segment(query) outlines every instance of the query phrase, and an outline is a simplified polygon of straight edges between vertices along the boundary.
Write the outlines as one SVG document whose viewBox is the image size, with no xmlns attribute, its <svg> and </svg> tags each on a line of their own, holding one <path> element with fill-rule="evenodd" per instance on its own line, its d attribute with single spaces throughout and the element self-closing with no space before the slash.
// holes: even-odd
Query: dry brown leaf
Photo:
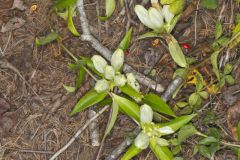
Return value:
<svg viewBox="0 0 240 160">
<path fill-rule="evenodd" d="M 17 29 L 21 27 L 25 24 L 26 21 L 23 19 L 19 17 L 15 17 L 11 19 L 7 22 L 8 23 L 2 25 L 1 32 L 6 32 L 11 31 Z"/>
</svg>

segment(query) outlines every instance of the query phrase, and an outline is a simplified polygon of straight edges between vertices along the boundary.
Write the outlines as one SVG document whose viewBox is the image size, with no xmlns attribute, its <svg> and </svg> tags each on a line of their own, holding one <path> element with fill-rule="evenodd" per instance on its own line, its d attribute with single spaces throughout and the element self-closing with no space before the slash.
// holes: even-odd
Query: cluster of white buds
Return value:
<svg viewBox="0 0 240 160">
<path fill-rule="evenodd" d="M 155 125 L 152 121 L 153 119 L 153 113 L 152 109 L 149 105 L 145 104 L 143 104 L 140 109 L 140 120 L 143 127 L 143 129 L 143 131 L 138 135 L 134 141 L 135 146 L 140 149 L 145 149 L 148 147 L 150 139 L 152 138 L 156 138 L 157 139 L 157 143 L 161 146 L 166 146 L 168 145 L 168 141 L 162 138 L 159 138 L 163 135 L 166 135 L 174 133 L 173 129 L 171 127 L 167 126 L 162 127 L 158 128 Z M 143 126 L 147 126 L 148 127 L 145 127 Z"/>
<path fill-rule="evenodd" d="M 149 28 L 153 29 L 156 32 L 161 32 L 164 30 L 165 24 L 169 25 L 174 17 L 175 16 L 174 13 L 171 12 L 169 8 L 170 8 L 170 5 L 163 5 L 163 7 L 162 8 L 159 4 L 158 7 L 156 7 L 153 5 L 153 7 L 150 7 L 148 10 L 146 9 L 141 5 L 136 5 L 135 7 L 135 11 L 138 17 L 143 24 Z M 153 1 L 152 4 L 158 4 L 158 1 L 154 2 Z"/>
<path fill-rule="evenodd" d="M 111 83 L 114 83 L 115 86 L 121 87 L 125 85 L 127 83 L 133 88 L 138 91 L 140 90 L 140 86 L 135 77 L 132 73 L 128 73 L 126 76 L 122 74 L 121 75 L 120 69 L 122 68 L 124 61 L 124 53 L 122 49 L 117 49 L 113 54 L 111 58 L 111 67 L 104 58 L 98 55 L 94 55 L 91 59 L 93 63 L 95 69 L 104 76 L 104 79 L 98 80 L 95 85 L 95 90 L 99 93 L 109 90 L 110 88 Z"/>
</svg>

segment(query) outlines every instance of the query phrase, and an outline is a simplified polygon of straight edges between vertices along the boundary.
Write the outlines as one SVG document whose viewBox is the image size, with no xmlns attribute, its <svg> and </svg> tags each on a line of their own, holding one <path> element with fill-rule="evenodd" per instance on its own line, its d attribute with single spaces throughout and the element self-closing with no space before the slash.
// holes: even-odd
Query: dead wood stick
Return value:
<svg viewBox="0 0 240 160">
<path fill-rule="evenodd" d="M 111 51 L 100 43 L 94 36 L 92 36 L 90 31 L 88 22 L 84 8 L 84 5 L 83 0 L 77 0 L 77 5 L 78 11 L 80 15 L 80 20 L 82 31 L 81 39 L 90 43 L 93 48 L 97 51 L 105 58 L 110 62 L 111 56 L 113 52 Z M 142 84 L 155 90 L 159 93 L 164 91 L 164 87 L 153 80 L 149 78 L 141 73 L 140 73 L 135 70 L 130 66 L 124 63 L 123 70 L 126 73 L 131 72 L 135 74 L 138 81 Z"/>
<path fill-rule="evenodd" d="M 54 160 L 55 159 L 70 146 L 77 138 L 89 125 L 105 111 L 109 108 L 109 105 L 107 105 L 101 109 L 97 114 L 86 122 L 84 126 L 79 129 L 75 134 L 68 142 L 67 144 L 66 144 L 51 157 L 50 160 Z"/>
</svg>

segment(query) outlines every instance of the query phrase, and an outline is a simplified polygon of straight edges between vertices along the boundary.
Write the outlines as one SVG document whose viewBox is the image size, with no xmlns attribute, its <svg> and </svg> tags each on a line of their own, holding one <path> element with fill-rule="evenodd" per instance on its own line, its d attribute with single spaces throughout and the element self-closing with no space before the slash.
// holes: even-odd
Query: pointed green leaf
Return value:
<svg viewBox="0 0 240 160">
<path fill-rule="evenodd" d="M 124 37 L 120 43 L 118 48 L 123 49 L 121 50 L 126 51 L 128 48 L 130 44 L 132 35 L 132 29 L 131 27 L 127 33 L 126 33 Z"/>
<path fill-rule="evenodd" d="M 138 122 L 140 121 L 140 107 L 135 103 L 123 97 L 121 97 L 115 94 L 112 94 L 113 97 L 115 101 L 119 106 L 120 108 L 124 113 Z"/>
<path fill-rule="evenodd" d="M 57 39 L 58 35 L 56 32 L 51 32 L 51 33 L 44 37 L 38 38 L 36 38 L 35 43 L 37 46 L 45 45 L 52 42 L 53 41 Z"/>
<path fill-rule="evenodd" d="M 106 10 L 105 12 L 106 16 L 100 16 L 99 19 L 103 21 L 108 20 L 106 19 L 110 18 L 114 11 L 116 7 L 116 3 L 115 0 L 105 0 L 105 4 Z"/>
<path fill-rule="evenodd" d="M 74 25 L 73 20 L 73 16 L 75 13 L 76 5 L 68 7 L 68 19 L 67 20 L 68 28 L 73 35 L 76 36 L 80 36 L 79 32 L 77 31 Z"/>
<path fill-rule="evenodd" d="M 97 103 L 101 101 L 107 96 L 107 92 L 98 93 L 93 89 L 89 91 L 78 101 L 78 102 L 71 112 L 70 111 L 70 116 L 72 116 L 77 113 Z"/>
<path fill-rule="evenodd" d="M 142 150 L 138 148 L 133 144 L 127 151 L 123 156 L 122 158 L 121 156 L 121 160 L 129 160 L 133 158 L 135 156 L 142 151 Z"/>
<path fill-rule="evenodd" d="M 199 144 L 204 145 L 211 145 L 213 143 L 218 143 L 219 141 L 214 137 L 207 137 L 205 138 L 200 141 L 199 140 Z"/>
<path fill-rule="evenodd" d="M 144 102 L 152 107 L 152 109 L 158 112 L 163 113 L 167 115 L 169 115 L 175 117 L 176 117 L 175 113 L 172 110 L 168 105 L 167 103 L 162 100 L 162 98 L 155 94 L 151 93 L 146 95 L 145 95 L 143 100 Z"/>
<path fill-rule="evenodd" d="M 216 39 L 220 38 L 223 32 L 222 26 L 220 20 L 217 20 L 215 26 L 215 39 Z"/>
<path fill-rule="evenodd" d="M 171 56 L 176 63 L 180 66 L 183 67 L 187 67 L 187 64 L 185 56 L 182 51 L 182 50 L 179 45 L 177 41 L 174 37 L 170 35 L 168 39 L 167 38 L 167 42 L 169 47 L 169 51 L 171 55 Z"/>
<path fill-rule="evenodd" d="M 84 81 L 86 72 L 84 69 L 85 68 L 79 68 L 77 75 L 76 84 L 76 88 L 79 88 L 83 81 Z"/>
<path fill-rule="evenodd" d="M 128 84 L 124 85 L 123 87 L 119 87 L 120 90 L 127 95 L 131 97 L 133 97 L 139 100 L 140 102 L 143 97 L 138 91 L 133 88 Z"/>
<path fill-rule="evenodd" d="M 158 34 L 154 32 L 148 32 L 146 33 L 145 33 L 141 35 L 136 39 L 139 40 L 147 38 L 152 38 L 163 37 Z"/>
<path fill-rule="evenodd" d="M 178 133 L 178 143 L 180 144 L 188 138 L 193 135 L 197 133 L 197 131 L 195 127 L 191 124 L 190 124 L 188 125 L 187 125 L 181 128 L 179 132 Z"/>
<path fill-rule="evenodd" d="M 193 114 L 189 115 L 178 117 L 171 121 L 170 122 L 157 124 L 158 129 L 159 128 L 161 127 L 168 126 L 170 127 L 174 130 L 172 131 L 176 131 L 183 126 L 188 123 L 192 120 L 192 118 L 196 116 L 196 114 Z"/>
<path fill-rule="evenodd" d="M 219 81 L 220 79 L 220 75 L 218 67 L 218 59 L 219 51 L 214 51 L 216 52 L 212 53 L 211 58 L 211 62 L 213 67 L 213 71 L 216 75 Z"/>
<path fill-rule="evenodd" d="M 110 133 L 116 121 L 118 113 L 119 107 L 118 105 L 114 100 L 112 104 L 112 109 L 110 117 L 108 122 L 107 127 L 105 131 L 104 138 Z"/>
<path fill-rule="evenodd" d="M 170 151 L 168 147 L 164 146 L 159 146 L 157 143 L 157 142 L 156 138 L 151 138 L 150 141 L 150 147 L 151 149 L 159 160 L 171 160 L 173 159 L 173 155 L 171 151 Z"/>
<path fill-rule="evenodd" d="M 71 93 L 75 91 L 76 89 L 76 87 L 69 86 L 63 85 L 63 86 L 67 92 Z"/>
</svg>

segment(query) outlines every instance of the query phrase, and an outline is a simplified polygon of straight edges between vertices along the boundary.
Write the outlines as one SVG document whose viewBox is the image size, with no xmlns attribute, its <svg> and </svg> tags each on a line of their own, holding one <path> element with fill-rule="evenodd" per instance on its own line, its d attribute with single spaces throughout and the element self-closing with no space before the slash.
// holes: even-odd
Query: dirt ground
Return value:
<svg viewBox="0 0 240 160">
<path fill-rule="evenodd" d="M 94 54 L 97 54 L 89 44 L 81 41 L 78 37 L 74 37 L 68 30 L 64 21 L 51 12 L 51 7 L 53 3 L 51 0 L 23 0 L 25 9 L 12 8 L 13 4 L 13 0 L 0 0 L 0 26 L 2 26 L 14 18 L 21 18 L 15 24 L 16 28 L 10 30 L 5 32 L 0 32 L 0 60 L 6 60 L 17 69 L 17 71 L 10 68 L 5 68 L 0 63 L 0 159 L 9 160 L 38 160 L 49 159 L 51 155 L 61 148 L 88 119 L 87 111 L 82 112 L 76 116 L 72 117 L 67 116 L 69 112 L 77 101 L 92 85 L 92 81 L 88 78 L 77 93 L 68 94 L 63 88 L 63 84 L 73 84 L 76 76 L 76 74 L 68 70 L 67 64 L 73 60 L 63 51 L 60 51 L 58 44 L 54 43 L 40 47 L 36 47 L 35 42 L 36 37 L 47 35 L 52 27 L 60 33 L 63 38 L 63 42 L 76 56 L 83 55 L 89 57 Z M 239 7 L 231 0 L 219 0 L 219 7 L 215 10 L 209 10 L 202 8 L 198 8 L 198 0 L 192 0 L 192 2 L 188 1 L 185 12 L 174 30 L 174 34 L 180 44 L 187 43 L 192 47 L 184 51 L 186 55 L 195 57 L 200 61 L 206 58 L 211 52 L 210 46 L 214 39 L 214 29 L 215 21 L 220 17 L 223 23 L 226 34 L 233 26 L 234 20 L 233 13 L 239 12 Z M 154 68 L 157 74 L 148 76 L 165 86 L 167 86 L 171 80 L 176 66 L 169 55 L 167 49 L 161 44 L 156 43 L 155 39 L 140 41 L 136 41 L 136 37 L 146 29 L 138 20 L 132 9 L 135 4 L 141 1 L 133 0 L 133 4 L 130 6 L 132 19 L 138 24 L 133 26 L 134 30 L 134 38 L 128 54 L 126 58 L 127 63 L 132 66 L 138 71 L 147 74 L 149 70 Z M 126 25 L 128 20 L 125 14 L 118 14 L 122 9 L 119 4 L 116 11 L 109 21 L 105 22 L 100 22 L 97 17 L 98 12 L 104 13 L 104 1 L 86 0 L 85 7 L 93 35 L 102 42 L 102 44 L 112 50 L 117 47 L 119 42 L 126 31 Z M 223 99 L 228 95 L 219 94 L 211 98 L 212 103 L 203 109 L 195 123 L 198 128 L 203 131 L 210 126 L 216 126 L 220 128 L 224 137 L 231 137 L 231 133 L 228 127 L 226 119 L 226 113 L 231 104 Z M 94 160 L 99 148 L 92 146 L 89 137 L 89 131 L 85 130 L 83 134 L 64 152 L 57 158 L 63 160 L 71 159 Z M 132 121 L 122 114 L 118 119 L 111 135 L 106 139 L 101 156 L 102 160 L 136 127 Z M 198 160 L 205 159 L 199 156 L 192 157 L 194 138 L 188 140 L 185 145 L 182 155 L 186 160 L 194 159 Z M 227 149 L 222 149 L 215 155 L 215 160 L 232 160 L 236 158 L 231 150 Z M 102 137 L 107 123 L 108 111 L 100 116 L 99 121 L 100 132 Z M 218 120 L 217 123 L 204 125 L 203 120 L 206 115 L 213 112 Z M 190 87 L 181 92 L 175 100 L 171 100 L 169 104 L 173 104 L 179 99 L 185 99 L 192 91 Z M 136 158 L 140 160 L 147 159 L 156 159 L 152 153 L 146 150 Z M 236 62 L 239 54 L 237 56 L 238 48 L 231 53 L 229 61 Z M 238 65 L 233 74 L 239 84 L 240 70 Z M 81 32 L 80 22 L 77 15 L 74 19 L 77 29 Z M 51 113 L 51 109 L 55 106 L 59 106 L 55 112 Z M 38 5 L 35 11 L 30 10 L 32 5 Z M 223 93 L 228 93 L 230 87 L 226 86 Z M 203 72 L 211 66 L 203 66 Z M 239 85 L 237 85 L 233 88 L 239 89 Z M 239 98 L 238 94 L 235 99 Z"/>
</svg>

